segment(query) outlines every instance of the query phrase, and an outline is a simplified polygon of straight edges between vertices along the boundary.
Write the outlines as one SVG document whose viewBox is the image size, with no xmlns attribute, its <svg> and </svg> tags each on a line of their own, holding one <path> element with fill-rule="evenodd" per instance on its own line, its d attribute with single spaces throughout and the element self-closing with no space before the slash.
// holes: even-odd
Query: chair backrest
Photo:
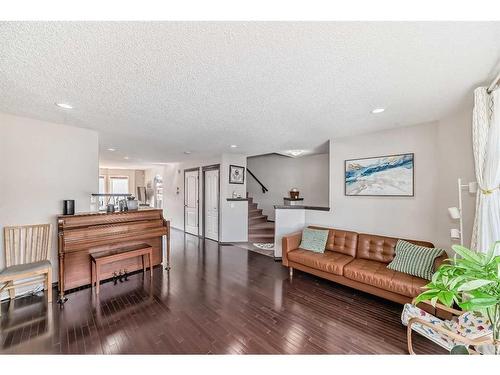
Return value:
<svg viewBox="0 0 500 375">
<path fill-rule="evenodd" d="M 14 226 L 4 227 L 4 244 L 6 264 L 7 267 L 22 264 L 24 264 L 47 260 L 49 256 L 51 242 L 52 224 L 39 224 L 37 225 Z"/>
</svg>

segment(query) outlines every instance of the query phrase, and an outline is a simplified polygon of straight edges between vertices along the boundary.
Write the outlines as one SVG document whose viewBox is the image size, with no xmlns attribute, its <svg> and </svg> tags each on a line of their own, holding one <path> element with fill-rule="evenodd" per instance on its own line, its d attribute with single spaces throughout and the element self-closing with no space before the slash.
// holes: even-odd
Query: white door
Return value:
<svg viewBox="0 0 500 375">
<path fill-rule="evenodd" d="M 189 171 L 185 173 L 185 231 L 194 235 L 198 235 L 198 171 Z"/>
<path fill-rule="evenodd" d="M 205 237 L 213 240 L 218 241 L 218 220 L 219 204 L 218 199 L 219 191 L 219 170 L 210 170 L 205 172 L 205 225 Z"/>
</svg>

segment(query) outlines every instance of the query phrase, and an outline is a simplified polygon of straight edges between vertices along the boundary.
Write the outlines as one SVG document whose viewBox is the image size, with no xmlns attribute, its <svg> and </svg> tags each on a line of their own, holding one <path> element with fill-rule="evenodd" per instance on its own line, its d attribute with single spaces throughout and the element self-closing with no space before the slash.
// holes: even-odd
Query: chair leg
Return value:
<svg viewBox="0 0 500 375">
<path fill-rule="evenodd" d="M 289 276 L 292 277 L 293 277 L 293 268 L 291 267 L 289 267 Z"/>
<path fill-rule="evenodd" d="M 52 302 L 52 270 L 53 269 L 49 268 L 46 277 L 46 287 L 48 300 L 48 304 Z"/>
<path fill-rule="evenodd" d="M 15 293 L 14 282 L 12 281 L 10 282 L 9 283 L 9 295 L 10 299 L 14 299 L 15 297 Z"/>
<path fill-rule="evenodd" d="M 9 282 L 3 282 L 3 284 L 4 285 L 0 286 L 0 296 L 2 292 L 2 291 L 9 286 Z M 1 306 L 0 309 L 0 318 L 2 314 L 1 313 Z"/>
<path fill-rule="evenodd" d="M 415 353 L 412 346 L 412 330 L 411 325 L 412 324 L 408 323 L 407 330 L 407 341 L 409 354 L 414 355 L 415 355 Z"/>
</svg>

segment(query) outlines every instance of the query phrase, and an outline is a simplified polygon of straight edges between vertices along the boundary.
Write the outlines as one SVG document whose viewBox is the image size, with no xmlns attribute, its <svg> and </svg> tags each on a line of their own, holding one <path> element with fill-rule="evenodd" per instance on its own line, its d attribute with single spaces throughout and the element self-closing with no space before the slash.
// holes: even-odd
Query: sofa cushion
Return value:
<svg viewBox="0 0 500 375">
<path fill-rule="evenodd" d="M 344 277 L 389 291 L 410 297 L 415 297 L 423 291 L 421 288 L 425 286 L 428 282 L 427 280 L 400 272 L 394 270 L 388 269 L 386 263 L 363 259 L 355 259 L 344 267 Z"/>
<path fill-rule="evenodd" d="M 330 228 L 325 228 L 313 226 L 308 227 L 314 229 L 319 229 L 328 230 L 329 233 L 326 245 L 326 250 L 334 251 L 340 253 L 354 257 L 356 256 L 356 252 L 358 236 L 358 233 L 354 232 L 341 230 Z"/>
<path fill-rule="evenodd" d="M 302 239 L 299 247 L 303 249 L 308 250 L 319 253 L 323 253 L 325 250 L 329 232 L 328 230 L 320 229 L 304 228 L 302 235 Z"/>
<path fill-rule="evenodd" d="M 433 248 L 428 248 L 423 246 L 419 246 L 403 240 L 398 240 L 396 247 L 396 254 L 394 259 L 387 267 L 390 269 L 426 279 L 431 280 L 434 270 L 434 265 L 435 259 L 443 254 L 445 250 Z"/>
<path fill-rule="evenodd" d="M 398 240 L 397 238 L 373 235 L 369 234 L 358 234 L 358 243 L 356 257 L 360 259 L 374 260 L 388 264 L 394 259 L 396 244 Z M 411 243 L 421 246 L 428 247 L 434 247 L 432 243 L 413 240 L 405 240 Z"/>
<path fill-rule="evenodd" d="M 317 253 L 302 249 L 296 249 L 288 252 L 288 260 L 297 263 L 316 269 L 326 272 L 338 275 L 343 275 L 344 266 L 353 260 L 353 257 L 326 250 L 324 253 Z"/>
</svg>

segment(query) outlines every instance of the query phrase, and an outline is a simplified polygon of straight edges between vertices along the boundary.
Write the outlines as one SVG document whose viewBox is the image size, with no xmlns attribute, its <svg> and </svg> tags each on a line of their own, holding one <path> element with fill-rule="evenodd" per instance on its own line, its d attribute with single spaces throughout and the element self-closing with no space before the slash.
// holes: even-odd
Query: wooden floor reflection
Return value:
<svg viewBox="0 0 500 375">
<path fill-rule="evenodd" d="M 172 269 L 168 272 L 159 267 L 155 268 L 153 286 L 141 273 L 130 276 L 128 281 L 115 285 L 111 282 L 103 284 L 98 299 L 89 287 L 67 295 L 68 301 L 62 309 L 55 303 L 48 306 L 44 295 L 19 298 L 12 302 L 2 302 L 0 324 L 0 353 L 132 354 L 250 353 L 267 354 L 295 353 L 324 354 L 342 354 L 407 353 L 405 328 L 400 323 L 401 306 L 297 271 L 293 279 L 289 280 L 287 270 L 271 258 L 235 246 L 220 246 L 211 240 L 201 241 L 196 237 L 172 230 Z M 417 353 L 443 353 L 438 347 L 415 334 L 415 346 Z"/>
</svg>

